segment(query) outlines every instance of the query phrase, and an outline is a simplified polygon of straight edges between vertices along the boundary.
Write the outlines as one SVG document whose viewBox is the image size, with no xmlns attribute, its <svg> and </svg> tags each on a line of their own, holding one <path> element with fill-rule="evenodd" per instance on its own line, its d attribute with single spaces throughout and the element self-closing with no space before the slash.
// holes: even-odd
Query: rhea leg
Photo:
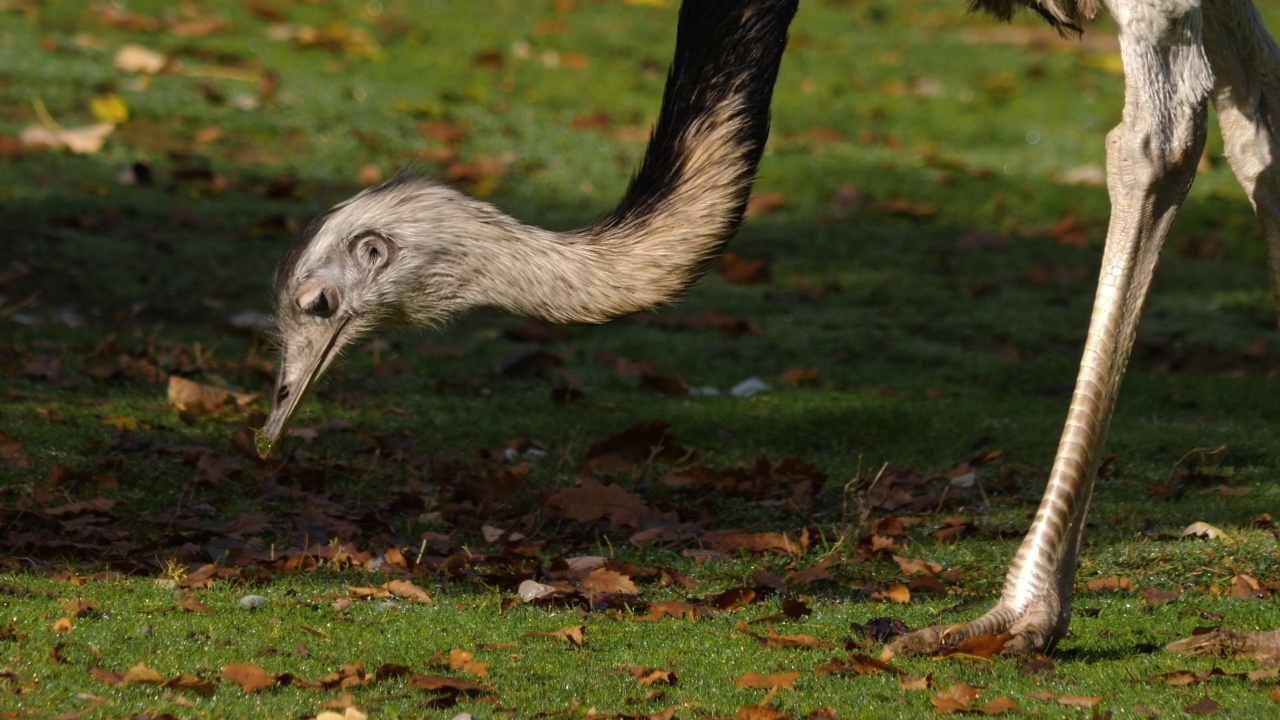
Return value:
<svg viewBox="0 0 1280 720">
<path fill-rule="evenodd" d="M 1132 348 L 1137 323 L 1167 231 L 1191 184 L 1205 140 L 1206 103 L 1214 81 L 1201 43 L 1202 17 L 1197 7 L 1166 18 L 1146 0 L 1110 0 L 1108 4 L 1120 27 L 1121 50 L 1125 69 L 1126 98 L 1122 121 L 1107 137 L 1107 171 L 1112 210 L 1101 271 L 1081 364 L 1065 426 L 1042 502 L 1009 570 L 997 605 L 983 617 L 959 626 L 925 628 L 899 640 L 885 650 L 885 656 L 938 652 L 985 633 L 1008 632 L 1014 636 L 1005 647 L 1008 652 L 1035 652 L 1051 647 L 1067 628 L 1078 552 L 1090 496 L 1120 382 Z"/>
<path fill-rule="evenodd" d="M 1225 153 L 1238 180 L 1246 192 L 1260 220 L 1268 250 L 1273 295 L 1280 316 L 1280 48 L 1266 31 L 1254 5 L 1248 0 L 1220 0 L 1205 7 L 1204 43 L 1216 80 L 1213 96 L 1225 144 Z M 1249 657 L 1271 662 L 1280 661 L 1280 630 L 1271 632 L 1241 631 L 1220 628 L 1212 632 L 1177 641 L 1167 646 L 1168 650 L 1194 655 Z"/>
<path fill-rule="evenodd" d="M 1225 155 L 1260 219 L 1268 250 L 1273 296 L 1280 316 L 1280 48 L 1267 32 L 1251 0 L 1219 0 L 1204 7 L 1204 43 L 1216 80 L 1213 96 L 1225 145 Z"/>
</svg>

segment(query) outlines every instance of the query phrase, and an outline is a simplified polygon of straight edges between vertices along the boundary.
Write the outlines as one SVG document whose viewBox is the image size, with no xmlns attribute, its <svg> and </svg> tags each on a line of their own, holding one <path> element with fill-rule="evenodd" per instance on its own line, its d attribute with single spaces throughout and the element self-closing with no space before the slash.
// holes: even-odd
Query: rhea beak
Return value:
<svg viewBox="0 0 1280 720">
<path fill-rule="evenodd" d="M 336 356 L 341 345 L 340 340 L 350 315 L 324 323 L 309 323 L 305 331 L 314 337 L 304 339 L 296 345 L 288 339 L 277 377 L 273 408 L 262 429 L 255 433 L 255 445 L 260 458 L 269 458 L 278 446 L 292 418 L 316 380 L 323 375 Z"/>
</svg>

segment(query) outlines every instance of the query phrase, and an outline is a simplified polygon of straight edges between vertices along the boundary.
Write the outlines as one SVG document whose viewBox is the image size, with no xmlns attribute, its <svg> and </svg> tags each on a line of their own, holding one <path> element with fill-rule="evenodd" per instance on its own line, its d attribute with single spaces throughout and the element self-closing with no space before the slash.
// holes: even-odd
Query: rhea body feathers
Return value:
<svg viewBox="0 0 1280 720">
<path fill-rule="evenodd" d="M 768 132 L 770 101 L 796 0 L 685 0 L 680 12 L 675 53 L 656 126 L 640 168 L 616 209 L 584 229 L 559 233 L 521 223 L 492 206 L 414 172 L 403 173 L 340 204 L 315 220 L 294 244 L 277 270 L 275 294 L 277 324 L 282 350 L 273 409 L 258 443 L 263 455 L 272 452 L 304 396 L 343 348 L 379 326 L 433 326 L 471 308 L 492 307 L 558 323 L 597 323 L 670 301 L 697 279 L 738 229 Z"/>
</svg>

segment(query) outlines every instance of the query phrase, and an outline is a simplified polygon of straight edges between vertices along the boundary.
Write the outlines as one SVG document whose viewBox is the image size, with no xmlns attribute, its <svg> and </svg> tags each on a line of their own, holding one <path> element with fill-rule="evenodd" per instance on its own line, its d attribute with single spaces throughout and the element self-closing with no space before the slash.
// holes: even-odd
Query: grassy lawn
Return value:
<svg viewBox="0 0 1280 720">
<path fill-rule="evenodd" d="M 352 706 L 373 717 L 776 717 L 915 717 L 936 713 L 934 698 L 958 682 L 985 687 L 973 707 L 1003 696 L 1038 717 L 1184 715 L 1219 708 L 1223 716 L 1258 717 L 1277 711 L 1276 679 L 1239 677 L 1257 663 L 1183 658 L 1160 648 L 1200 626 L 1279 628 L 1280 556 L 1270 515 L 1280 509 L 1274 380 L 1280 350 L 1261 234 L 1214 137 L 1162 260 L 1117 411 L 1083 549 L 1072 627 L 1047 666 L 1002 657 L 901 658 L 879 673 L 849 657 L 882 647 L 857 627 L 893 619 L 912 627 L 972 619 L 989 607 L 1044 487 L 1083 342 L 1109 206 L 1101 180 L 1104 134 L 1120 117 L 1122 80 L 1110 21 L 1091 24 L 1083 42 L 1063 42 L 1028 16 L 1008 26 L 965 14 L 957 0 L 804 0 L 782 69 L 753 212 L 732 247 L 739 263 L 714 270 L 677 305 L 603 326 L 557 328 L 479 312 L 442 331 L 377 337 L 342 360 L 301 413 L 282 457 L 260 462 L 245 439 L 268 407 L 274 356 L 267 325 L 273 267 L 303 226 L 326 207 L 414 163 L 530 222 L 567 230 L 606 212 L 626 186 L 656 112 L 675 30 L 676 0 L 460 0 L 99 2 L 0 0 L 0 654 L 0 718 L 307 717 Z M 24 146 L 24 127 L 73 128 L 116 120 L 102 147 L 83 154 Z M 216 408 L 171 403 L 174 376 L 231 399 Z M 1216 539 L 1183 540 L 1183 528 L 1200 520 L 1222 530 Z M 530 579 L 556 590 L 530 603 L 517 592 Z M 754 377 L 769 390 L 743 398 L 730 390 Z M 237 682 L 237 664 L 269 674 Z M 1268 26 L 1280 30 L 1280 7 L 1266 6 Z M 158 52 L 158 73 L 133 64 Z"/>
</svg>

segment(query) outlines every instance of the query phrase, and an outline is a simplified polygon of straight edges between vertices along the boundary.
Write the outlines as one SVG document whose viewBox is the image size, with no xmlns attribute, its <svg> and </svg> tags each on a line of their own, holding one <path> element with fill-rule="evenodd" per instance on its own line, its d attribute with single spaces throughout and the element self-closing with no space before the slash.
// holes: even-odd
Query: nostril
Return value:
<svg viewBox="0 0 1280 720">
<path fill-rule="evenodd" d="M 281 385 L 278 389 L 276 395 L 276 403 L 282 403 L 287 400 L 290 395 L 290 388 L 286 385 Z"/>
</svg>

